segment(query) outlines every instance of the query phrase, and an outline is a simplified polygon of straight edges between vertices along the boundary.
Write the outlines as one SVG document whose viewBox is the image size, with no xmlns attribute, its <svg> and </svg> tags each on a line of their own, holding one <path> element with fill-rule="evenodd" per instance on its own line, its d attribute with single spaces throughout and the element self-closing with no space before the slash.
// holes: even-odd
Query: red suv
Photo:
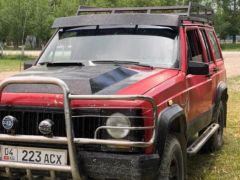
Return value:
<svg viewBox="0 0 240 180">
<path fill-rule="evenodd" d="M 26 177 L 30 178 L 40 177 L 81 179 L 82 178 L 107 179 L 184 179 L 186 175 L 186 156 L 195 154 L 201 149 L 205 151 L 213 151 L 219 149 L 223 143 L 223 130 L 226 125 L 227 95 L 226 75 L 222 53 L 211 22 L 212 10 L 196 4 L 190 4 L 189 6 L 169 7 L 115 8 L 96 8 L 80 7 L 77 16 L 56 19 L 53 25 L 57 30 L 36 62 L 32 67 L 17 75 L 2 81 L 0 85 L 1 98 L 0 105 L 0 148 L 1 153 L 0 168 L 2 176 L 11 177 Z"/>
</svg>

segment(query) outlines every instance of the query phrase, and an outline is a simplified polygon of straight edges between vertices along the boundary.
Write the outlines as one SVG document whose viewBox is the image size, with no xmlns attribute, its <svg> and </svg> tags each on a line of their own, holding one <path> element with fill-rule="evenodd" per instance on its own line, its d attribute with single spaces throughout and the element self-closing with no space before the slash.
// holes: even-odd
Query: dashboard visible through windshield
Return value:
<svg viewBox="0 0 240 180">
<path fill-rule="evenodd" d="M 55 35 L 50 43 L 43 53 L 38 62 L 39 64 L 50 63 L 81 63 L 85 65 L 94 65 L 103 62 L 108 63 L 120 61 L 122 65 L 125 62 L 135 62 L 142 64 L 150 65 L 154 67 L 174 68 L 178 68 L 178 31 L 168 27 L 151 26 L 143 27 L 138 26 L 132 27 L 100 27 L 98 26 L 89 28 L 85 27 L 65 30 L 59 30 Z"/>
</svg>

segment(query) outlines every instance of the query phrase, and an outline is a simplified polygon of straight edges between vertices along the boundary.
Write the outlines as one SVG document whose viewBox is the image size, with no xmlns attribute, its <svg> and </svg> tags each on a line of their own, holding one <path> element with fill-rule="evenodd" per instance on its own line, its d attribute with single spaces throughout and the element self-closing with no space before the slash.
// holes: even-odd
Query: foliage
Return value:
<svg viewBox="0 0 240 180">
<path fill-rule="evenodd" d="M 35 36 L 37 40 L 38 47 L 47 42 L 54 30 L 50 28 L 53 21 L 56 17 L 75 15 L 77 7 L 80 5 L 85 5 L 99 7 L 117 7 L 140 6 L 150 6 L 173 5 L 180 5 L 189 3 L 189 1 L 196 2 L 207 5 L 212 5 L 216 11 L 215 22 L 218 35 L 223 39 L 230 35 L 234 36 L 239 33 L 240 22 L 238 21 L 240 12 L 239 3 L 240 5 L 240 0 L 187 0 L 139 0 L 0 0 L 0 41 L 6 42 L 10 45 L 14 45 L 16 47 L 25 43 L 25 40 L 28 35 Z"/>
<path fill-rule="evenodd" d="M 0 0 L 0 27 L 1 25 L 0 32 L 0 40 L 5 41 L 10 41 L 14 43 L 14 46 L 17 46 L 23 44 L 25 39 L 27 35 L 35 35 L 39 41 L 45 40 L 48 38 L 50 33 L 49 26 L 53 19 L 54 19 L 50 12 L 49 4 L 48 0 L 40 0 L 42 1 L 34 0 L 14 0 L 10 1 Z"/>
<path fill-rule="evenodd" d="M 228 35 L 232 36 L 233 40 L 233 43 L 236 43 L 236 35 L 238 35 L 240 31 L 240 24 L 239 20 L 240 16 L 240 1 L 238 0 L 218 0 L 217 7 L 217 12 L 215 17 L 216 29 L 220 37 L 220 38 L 225 39 L 227 36 Z"/>
<path fill-rule="evenodd" d="M 240 44 L 224 43 L 226 44 L 221 44 L 221 46 L 222 50 L 227 51 L 240 51 Z"/>
</svg>

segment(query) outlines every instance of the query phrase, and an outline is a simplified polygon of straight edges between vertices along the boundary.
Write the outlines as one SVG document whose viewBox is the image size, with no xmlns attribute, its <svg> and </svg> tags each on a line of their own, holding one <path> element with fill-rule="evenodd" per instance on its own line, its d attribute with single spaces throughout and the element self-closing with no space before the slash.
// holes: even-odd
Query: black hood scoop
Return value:
<svg viewBox="0 0 240 180">
<path fill-rule="evenodd" d="M 136 75 L 134 83 L 141 77 L 140 74 L 146 74 L 140 72 L 122 67 L 117 67 L 112 65 L 86 66 L 77 66 L 49 67 L 44 65 L 42 66 L 35 66 L 15 76 L 22 77 L 32 76 L 53 77 L 58 78 L 64 81 L 69 87 L 71 94 L 87 95 L 94 94 L 101 94 L 100 92 L 105 91 L 111 94 L 133 83 L 133 80 L 128 81 L 128 77 L 129 78 Z M 60 88 L 54 85 L 42 84 L 13 84 L 5 88 L 4 92 L 23 93 L 40 93 L 61 94 L 62 92 Z"/>
</svg>

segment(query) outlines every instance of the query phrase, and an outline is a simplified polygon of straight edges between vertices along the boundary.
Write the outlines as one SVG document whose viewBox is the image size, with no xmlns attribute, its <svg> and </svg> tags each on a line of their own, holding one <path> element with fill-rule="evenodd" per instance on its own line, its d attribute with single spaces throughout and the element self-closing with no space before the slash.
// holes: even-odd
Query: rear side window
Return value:
<svg viewBox="0 0 240 180">
<path fill-rule="evenodd" d="M 216 59 L 220 59 L 221 58 L 220 51 L 218 46 L 217 41 L 215 37 L 213 32 L 212 31 L 208 31 L 209 38 L 213 46 L 214 50 L 215 57 Z"/>
<path fill-rule="evenodd" d="M 210 53 L 210 48 L 209 44 L 207 40 L 206 33 L 204 30 L 201 30 L 201 32 L 204 42 L 206 49 L 207 54 L 208 62 L 212 62 L 213 61 Z"/>
<path fill-rule="evenodd" d="M 204 62 L 203 61 L 202 48 L 201 43 L 199 37 L 198 31 L 196 30 L 188 30 L 187 33 L 187 41 L 188 47 L 187 45 L 188 51 L 188 61 Z"/>
</svg>

